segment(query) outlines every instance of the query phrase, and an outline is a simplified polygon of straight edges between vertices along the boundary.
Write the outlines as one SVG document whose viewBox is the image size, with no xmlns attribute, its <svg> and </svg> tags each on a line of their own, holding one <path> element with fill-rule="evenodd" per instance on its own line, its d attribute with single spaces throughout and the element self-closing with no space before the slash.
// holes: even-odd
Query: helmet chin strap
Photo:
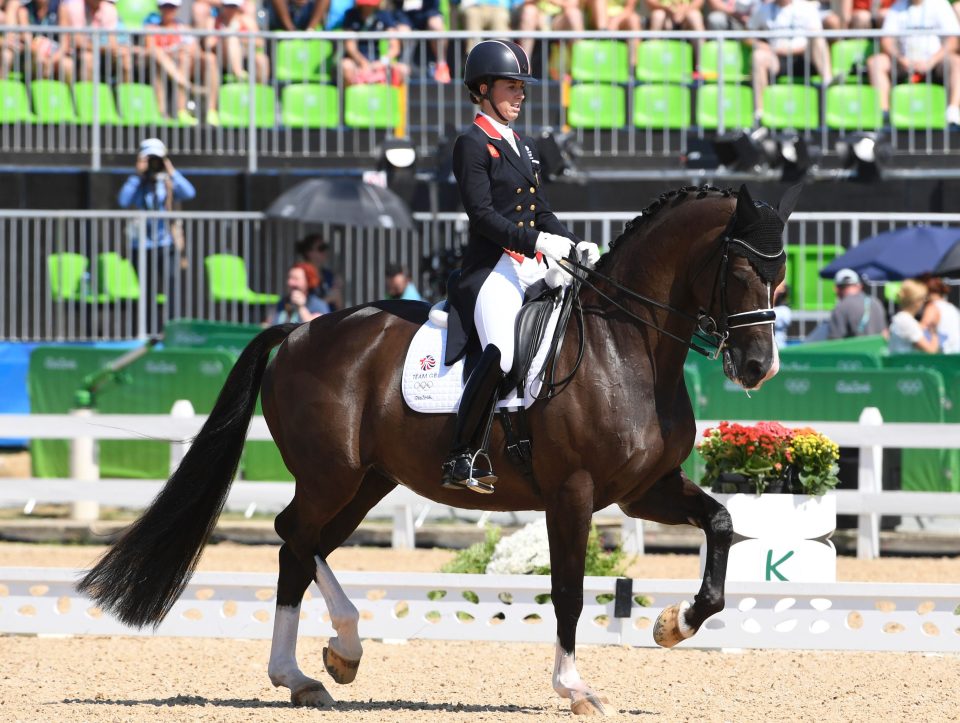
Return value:
<svg viewBox="0 0 960 723">
<path fill-rule="evenodd" d="M 497 108 L 491 96 L 493 88 L 493 85 L 496 79 L 491 79 L 491 82 L 487 83 L 488 87 L 487 92 L 481 95 L 481 99 L 487 100 L 494 114 L 501 120 L 503 124 L 509 126 L 510 122 L 508 119 L 503 116 Z"/>
</svg>

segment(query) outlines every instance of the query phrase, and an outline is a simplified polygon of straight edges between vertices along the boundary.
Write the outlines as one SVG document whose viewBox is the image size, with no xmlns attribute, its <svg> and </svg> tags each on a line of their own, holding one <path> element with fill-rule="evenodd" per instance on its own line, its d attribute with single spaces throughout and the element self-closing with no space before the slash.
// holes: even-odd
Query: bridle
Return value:
<svg viewBox="0 0 960 723">
<path fill-rule="evenodd" d="M 694 279 L 709 265 L 718 251 L 722 253 L 721 261 L 713 283 L 710 299 L 710 306 L 719 291 L 720 313 L 718 320 L 702 309 L 695 315 L 634 291 L 613 278 L 572 259 L 564 259 L 560 261 L 574 277 L 573 293 L 578 294 L 580 285 L 584 284 L 632 319 L 654 329 L 712 360 L 716 360 L 725 348 L 731 331 L 740 328 L 774 323 L 776 317 L 772 307 L 771 284 L 767 282 L 767 306 L 746 312 L 728 313 L 727 279 L 731 246 L 740 246 L 749 253 L 765 260 L 774 260 L 784 253 L 783 241 L 776 253 L 764 253 L 751 244 L 724 231 L 715 250 L 694 277 Z M 608 284 L 629 298 L 661 309 L 692 322 L 694 329 L 691 339 L 685 339 L 640 316 L 629 309 L 612 296 L 601 290 L 591 279 Z"/>
</svg>

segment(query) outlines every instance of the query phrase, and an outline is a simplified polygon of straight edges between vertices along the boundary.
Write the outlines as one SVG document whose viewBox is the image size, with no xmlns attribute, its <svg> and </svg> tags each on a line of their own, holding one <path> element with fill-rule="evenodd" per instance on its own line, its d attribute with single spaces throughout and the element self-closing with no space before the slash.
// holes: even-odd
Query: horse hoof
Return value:
<svg viewBox="0 0 960 723">
<path fill-rule="evenodd" d="M 347 660 L 330 648 L 324 647 L 322 652 L 323 660 L 326 670 L 337 684 L 348 684 L 354 681 L 356 677 L 360 661 L 359 659 L 355 661 Z"/>
<path fill-rule="evenodd" d="M 334 707 L 335 701 L 329 693 L 321 683 L 317 681 L 313 681 L 291 692 L 291 702 L 297 706 L 322 707 Z"/>
<path fill-rule="evenodd" d="M 689 604 L 685 601 L 678 604 L 665 608 L 658 617 L 654 626 L 653 635 L 655 642 L 662 647 L 671 648 L 691 636 L 696 632 L 686 624 L 683 618 L 684 613 L 689 608 Z"/>
<path fill-rule="evenodd" d="M 571 710 L 574 715 L 599 715 L 604 716 L 608 715 L 607 711 L 603 704 L 609 705 L 609 700 L 605 697 L 601 697 L 593 693 L 585 693 L 573 692 L 571 695 Z"/>
</svg>

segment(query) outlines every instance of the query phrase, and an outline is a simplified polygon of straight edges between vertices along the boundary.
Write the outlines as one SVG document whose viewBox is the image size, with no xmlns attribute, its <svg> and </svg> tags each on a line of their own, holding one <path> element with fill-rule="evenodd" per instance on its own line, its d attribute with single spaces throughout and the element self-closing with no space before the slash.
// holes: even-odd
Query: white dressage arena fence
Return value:
<svg viewBox="0 0 960 723">
<path fill-rule="evenodd" d="M 680 644 L 684 647 L 710 649 L 824 649 L 956 653 L 960 645 L 960 585 L 934 584 L 813 583 L 726 583 L 726 609 L 709 619 L 695 637 Z M 548 576 L 512 576 L 361 572 L 338 572 L 338 578 L 360 615 L 361 637 L 394 640 L 462 640 L 554 643 L 556 627 Z M 0 634 L 136 635 L 270 639 L 275 607 L 275 575 L 260 573 L 196 573 L 166 619 L 155 629 L 134 630 L 121 624 L 74 590 L 81 571 L 65 569 L 0 568 Z M 616 578 L 588 577 L 584 579 L 584 608 L 577 630 L 578 643 L 654 647 L 652 625 L 663 608 L 693 596 L 699 584 L 696 580 L 632 580 L 618 586 Z M 301 608 L 300 634 L 313 637 L 334 636 L 323 598 L 308 591 Z"/>
<path fill-rule="evenodd" d="M 164 484 L 165 480 L 96 480 L 94 440 L 105 439 L 144 439 L 173 440 L 172 447 L 182 445 L 198 432 L 206 418 L 159 415 L 0 415 L 0 437 L 16 435 L 36 439 L 69 439 L 94 456 L 93 460 L 74 454 L 76 463 L 72 479 L 0 479 L 0 506 L 31 506 L 37 502 L 68 503 L 90 510 L 90 504 L 137 509 L 145 508 Z M 857 556 L 868 560 L 880 556 L 879 519 L 882 514 L 940 516 L 960 516 L 960 495 L 952 493 L 882 491 L 882 448 L 960 448 L 960 424 L 884 423 L 875 407 L 864 410 L 859 423 L 831 422 L 808 422 L 840 445 L 860 448 L 858 490 L 836 490 L 838 514 L 859 514 Z M 394 517 L 393 546 L 401 548 L 413 548 L 417 529 L 425 520 L 433 502 L 399 486 L 372 510 L 369 517 Z M 227 503 L 228 508 L 252 513 L 255 509 L 279 510 L 293 498 L 294 484 L 278 482 L 248 482 L 239 480 L 233 484 Z M 596 513 L 622 517 L 626 550 L 635 553 L 643 553 L 643 537 L 641 521 L 625 517 L 618 507 L 611 506 Z M 264 417 L 253 417 L 248 434 L 249 440 L 271 440 Z M 718 424 L 717 420 L 702 420 L 697 423 L 698 438 L 706 428 Z"/>
</svg>

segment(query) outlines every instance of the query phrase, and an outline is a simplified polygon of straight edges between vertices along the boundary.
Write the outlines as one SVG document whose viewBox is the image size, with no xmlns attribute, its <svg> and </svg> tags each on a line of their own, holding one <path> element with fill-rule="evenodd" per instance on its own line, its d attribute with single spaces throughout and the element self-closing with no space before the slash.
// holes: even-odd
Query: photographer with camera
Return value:
<svg viewBox="0 0 960 723">
<path fill-rule="evenodd" d="M 130 175 L 118 193 L 119 207 L 149 211 L 172 212 L 175 202 L 193 199 L 196 195 L 195 187 L 173 166 L 163 142 L 156 138 L 148 138 L 140 144 L 134 174 Z M 176 299 L 175 291 L 178 266 L 175 262 L 178 255 L 181 263 L 185 265 L 183 231 L 179 221 L 170 221 L 162 217 L 151 217 L 142 226 L 138 219 L 130 221 L 127 227 L 127 235 L 130 242 L 132 259 L 137 264 L 140 244 L 144 246 L 146 253 L 146 268 L 137 268 L 140 274 L 146 274 L 146 297 L 152 306 L 157 294 L 165 294 L 167 299 Z M 140 237 L 145 229 L 145 238 Z"/>
</svg>

